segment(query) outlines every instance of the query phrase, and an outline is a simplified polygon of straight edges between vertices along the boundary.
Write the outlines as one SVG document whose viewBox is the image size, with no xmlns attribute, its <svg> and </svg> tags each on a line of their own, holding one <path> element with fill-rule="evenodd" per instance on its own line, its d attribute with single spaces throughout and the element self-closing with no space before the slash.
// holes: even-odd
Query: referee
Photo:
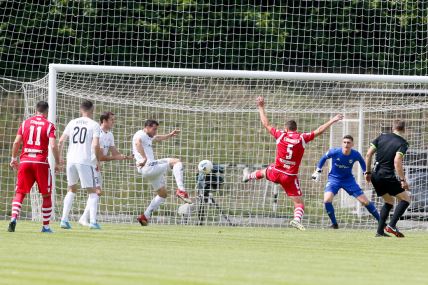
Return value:
<svg viewBox="0 0 428 285">
<path fill-rule="evenodd" d="M 375 190 L 378 196 L 382 197 L 385 203 L 381 210 L 376 237 L 390 237 L 383 230 L 398 237 L 405 237 L 397 228 L 396 224 L 408 207 L 410 203 L 410 197 L 407 191 L 409 187 L 406 181 L 403 168 L 403 158 L 408 148 L 408 143 L 403 137 L 405 130 L 405 122 L 401 120 L 395 120 L 393 123 L 393 133 L 383 133 L 372 142 L 366 156 L 367 170 L 365 174 L 366 181 L 373 184 Z M 400 201 L 397 205 L 389 224 L 387 226 L 386 221 L 393 206 L 394 202 L 394 196 Z M 373 172 L 371 172 L 372 158 L 376 152 L 376 160 L 374 166 Z"/>
</svg>

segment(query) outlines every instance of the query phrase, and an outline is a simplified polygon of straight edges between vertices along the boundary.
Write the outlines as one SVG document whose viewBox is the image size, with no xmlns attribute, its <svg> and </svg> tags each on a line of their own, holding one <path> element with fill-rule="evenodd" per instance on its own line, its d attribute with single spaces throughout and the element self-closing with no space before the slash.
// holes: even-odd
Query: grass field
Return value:
<svg viewBox="0 0 428 285">
<path fill-rule="evenodd" d="M 288 229 L 153 226 L 145 228 L 135 225 L 104 225 L 103 231 L 91 231 L 75 225 L 72 231 L 61 230 L 54 224 L 55 234 L 39 234 L 39 223 L 20 222 L 15 233 L 6 232 L 7 222 L 3 220 L 0 224 L 0 249 L 0 284 L 105 284 L 300 284 L 329 284 L 428 284 L 428 232 L 408 232 L 405 239 L 379 239 L 373 237 L 373 232 L 348 230 L 310 230 L 300 232 Z"/>
</svg>

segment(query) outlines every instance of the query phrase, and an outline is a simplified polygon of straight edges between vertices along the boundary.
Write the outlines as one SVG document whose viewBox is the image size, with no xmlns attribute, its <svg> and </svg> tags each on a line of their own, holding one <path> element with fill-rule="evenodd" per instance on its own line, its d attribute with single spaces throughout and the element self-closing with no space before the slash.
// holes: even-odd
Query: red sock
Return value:
<svg viewBox="0 0 428 285">
<path fill-rule="evenodd" d="M 304 214 L 304 204 L 295 204 L 294 215 L 294 219 L 299 221 L 299 222 L 301 221 Z"/>
<path fill-rule="evenodd" d="M 51 216 L 52 208 L 52 201 L 51 196 L 47 196 L 49 197 L 43 197 L 42 210 L 42 217 L 43 225 L 49 225 L 50 220 Z"/>
<path fill-rule="evenodd" d="M 249 175 L 249 179 L 252 180 L 258 180 L 264 177 L 263 172 L 263 170 L 258 170 L 253 172 Z"/>
<path fill-rule="evenodd" d="M 26 195 L 27 194 L 17 193 L 16 193 L 14 198 L 12 202 L 12 219 L 18 219 L 22 207 L 22 203 Z"/>
</svg>

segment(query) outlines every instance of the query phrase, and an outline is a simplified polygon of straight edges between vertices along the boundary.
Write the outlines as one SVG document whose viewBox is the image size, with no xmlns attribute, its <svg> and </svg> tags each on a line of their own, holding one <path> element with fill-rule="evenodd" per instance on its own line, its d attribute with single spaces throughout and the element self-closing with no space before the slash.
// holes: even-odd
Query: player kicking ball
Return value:
<svg viewBox="0 0 428 285">
<path fill-rule="evenodd" d="M 45 233 L 53 233 L 49 226 L 52 209 L 51 190 L 51 175 L 48 160 L 48 149 L 50 146 L 56 163 L 55 170 L 57 171 L 60 166 L 60 158 L 55 133 L 55 126 L 46 119 L 48 111 L 48 103 L 43 101 L 39 101 L 36 106 L 37 114 L 24 121 L 20 126 L 13 144 L 12 151 L 12 157 L 10 165 L 13 169 L 18 170 L 15 196 L 12 202 L 12 214 L 8 229 L 9 232 L 15 232 L 17 222 L 25 196 L 29 193 L 35 182 L 37 182 L 38 188 L 43 200 L 42 205 L 42 216 L 43 226 L 41 231 Z M 21 145 L 23 145 L 20 157 L 20 162 L 18 163 L 17 156 Z"/>
<path fill-rule="evenodd" d="M 291 226 L 299 230 L 306 230 L 301 222 L 304 214 L 304 205 L 298 177 L 299 167 L 307 144 L 315 138 L 323 133 L 333 124 L 338 121 L 343 119 L 343 115 L 339 114 L 334 117 L 314 131 L 307 133 L 301 133 L 297 132 L 297 123 L 293 120 L 287 121 L 284 130 L 278 130 L 270 125 L 269 121 L 266 115 L 264 107 L 265 103 L 263 97 L 258 97 L 257 102 L 260 118 L 263 125 L 267 130 L 276 140 L 276 156 L 275 163 L 270 165 L 268 168 L 255 171 L 250 174 L 247 168 L 244 169 L 243 182 L 265 178 L 270 181 L 281 185 L 284 190 L 294 203 L 294 218 L 290 222 Z"/>
<path fill-rule="evenodd" d="M 133 159 L 133 156 L 127 156 L 120 153 L 117 149 L 114 142 L 114 137 L 111 131 L 113 127 L 115 120 L 115 115 L 111 112 L 104 112 L 100 117 L 100 124 L 101 131 L 99 140 L 101 152 L 100 157 L 100 162 L 94 161 L 95 154 L 92 155 L 95 171 L 96 192 L 99 197 L 102 191 L 102 181 L 101 168 L 102 170 L 101 161 L 125 160 Z M 89 220 L 90 212 L 90 207 L 91 197 L 89 197 L 84 211 L 78 223 L 84 226 L 90 226 Z"/>
<path fill-rule="evenodd" d="M 153 189 L 158 193 L 144 212 L 137 219 L 142 226 L 147 226 L 151 217 L 153 211 L 157 210 L 165 201 L 167 194 L 167 190 L 165 186 L 165 175 L 171 168 L 177 184 L 176 196 L 186 203 L 192 203 L 184 186 L 183 164 L 178 158 L 167 158 L 155 160 L 152 144 L 158 142 L 174 137 L 181 132 L 177 129 L 166 135 L 157 135 L 157 131 L 159 124 L 156 120 L 146 120 L 144 129 L 136 132 L 133 138 L 132 144 L 133 152 L 138 172 L 142 175 L 143 179 L 146 179 L 151 182 Z"/>
<path fill-rule="evenodd" d="M 366 165 L 364 160 L 360 153 L 353 149 L 354 144 L 352 136 L 347 135 L 343 137 L 342 144 L 342 148 L 332 148 L 322 157 L 318 163 L 316 171 L 313 173 L 312 178 L 315 182 L 318 182 L 320 178 L 323 166 L 328 159 L 332 159 L 332 167 L 328 177 L 328 181 L 325 188 L 324 199 L 325 208 L 332 223 L 331 228 L 335 230 L 339 228 L 332 202 L 334 197 L 340 189 L 344 189 L 349 195 L 355 197 L 368 211 L 379 222 L 379 214 L 373 203 L 369 201 L 360 187 L 357 183 L 352 173 L 352 169 L 355 162 L 358 161 L 363 172 L 366 173 Z"/>
<path fill-rule="evenodd" d="M 77 183 L 80 181 L 81 188 L 88 190 L 88 200 L 90 215 L 90 229 L 100 229 L 96 219 L 97 214 L 99 197 L 96 192 L 95 169 L 93 159 L 93 153 L 99 162 L 100 154 L 100 146 L 99 142 L 100 132 L 100 126 L 92 119 L 94 108 L 92 101 L 84 100 L 80 107 L 81 117 L 70 121 L 67 125 L 59 141 L 60 155 L 67 139 L 69 143 L 68 147 L 66 172 L 67 176 L 68 190 L 63 202 L 63 212 L 60 224 L 60 227 L 64 229 L 71 229 L 71 225 L 69 222 L 69 215 L 78 187 Z"/>
</svg>

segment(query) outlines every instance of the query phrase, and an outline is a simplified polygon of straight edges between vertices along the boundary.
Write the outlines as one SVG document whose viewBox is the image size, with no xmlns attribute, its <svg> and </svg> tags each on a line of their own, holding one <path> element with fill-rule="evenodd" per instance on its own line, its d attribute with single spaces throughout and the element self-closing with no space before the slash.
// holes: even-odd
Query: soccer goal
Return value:
<svg viewBox="0 0 428 285">
<path fill-rule="evenodd" d="M 299 174 L 306 205 L 303 225 L 310 227 L 324 227 L 330 224 L 322 202 L 327 173 L 326 167 L 320 183 L 314 183 L 310 177 L 320 157 L 331 147 L 340 147 L 343 135 L 349 134 L 354 137 L 355 147 L 364 155 L 371 140 L 381 133 L 390 131 L 391 122 L 398 117 L 407 121 L 407 138 L 410 144 L 409 153 L 406 157 L 406 168 L 415 207 L 411 206 L 401 224 L 402 228 L 428 229 L 428 196 L 427 192 L 428 174 L 427 150 L 428 140 L 428 77 L 406 76 L 301 73 L 279 72 L 183 69 L 50 64 L 48 77 L 24 85 L 27 116 L 32 114 L 36 102 L 42 98 L 50 103 L 49 119 L 57 125 L 59 135 L 69 120 L 79 116 L 79 104 L 84 98 L 95 102 L 95 121 L 103 111 L 111 111 L 117 115 L 113 132 L 117 147 L 124 153 L 131 153 L 131 138 L 136 131 L 143 128 L 144 121 L 150 118 L 160 121 L 160 132 L 168 132 L 178 127 L 183 132 L 174 139 L 157 144 L 155 148 L 157 157 L 178 157 L 184 162 L 186 186 L 192 197 L 197 197 L 198 162 L 204 159 L 210 160 L 221 169 L 222 184 L 209 191 L 206 199 L 200 197 L 198 201 L 183 210 L 182 203 L 172 195 L 167 199 L 167 203 L 154 214 L 152 222 L 160 224 L 225 225 L 272 227 L 285 227 L 293 212 L 291 202 L 284 194 L 281 188 L 264 180 L 246 184 L 242 183 L 243 168 L 255 169 L 273 163 L 275 155 L 275 141 L 263 128 L 260 122 L 255 99 L 261 95 L 265 97 L 267 114 L 272 124 L 281 129 L 287 119 L 296 119 L 299 131 L 311 131 L 337 113 L 345 113 L 345 119 L 308 145 Z M 153 191 L 137 172 L 133 162 L 108 162 L 103 165 L 103 194 L 100 201 L 99 222 L 132 223 L 153 197 Z M 370 228 L 375 226 L 375 221 L 357 201 L 340 192 L 334 201 L 339 223 L 346 228 Z M 66 192 L 66 178 L 64 173 L 58 173 L 55 180 L 55 210 L 58 216 L 62 207 L 62 199 Z M 380 205 L 370 186 L 365 183 L 357 163 L 353 173 L 368 197 Z M 71 213 L 75 221 L 83 211 L 87 194 L 80 190 Z M 39 200 L 36 195 L 32 195 L 33 218 L 38 219 Z M 172 194 L 175 188 L 173 176 L 168 175 L 167 186 Z M 205 214 L 201 220 L 201 206 Z"/>
</svg>

